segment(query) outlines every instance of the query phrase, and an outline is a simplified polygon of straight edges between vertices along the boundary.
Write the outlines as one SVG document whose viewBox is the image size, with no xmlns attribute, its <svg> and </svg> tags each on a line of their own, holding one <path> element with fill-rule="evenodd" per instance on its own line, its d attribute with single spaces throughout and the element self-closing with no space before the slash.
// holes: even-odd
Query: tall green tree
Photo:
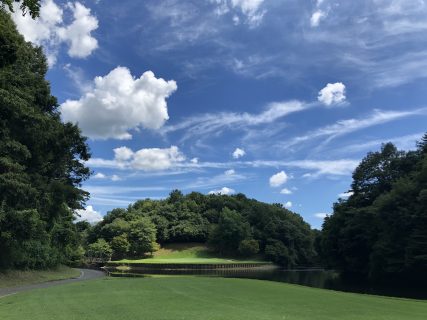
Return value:
<svg viewBox="0 0 427 320">
<path fill-rule="evenodd" d="M 156 240 L 156 230 L 155 226 L 150 219 L 145 217 L 141 217 L 131 222 L 129 235 L 130 251 L 134 256 L 142 256 L 148 253 L 152 254 L 158 247 Z"/>
<path fill-rule="evenodd" d="M 18 32 L 8 13 L 0 8 L 0 200 L 3 217 L 0 221 L 0 266 L 28 267 L 38 265 L 25 260 L 25 241 L 38 241 L 40 249 L 56 257 L 49 260 L 51 265 L 67 261 L 67 252 L 78 246 L 75 226 L 73 222 L 73 210 L 81 208 L 89 194 L 80 189 L 82 182 L 89 177 L 90 171 L 83 163 L 91 157 L 85 139 L 76 125 L 61 122 L 57 99 L 51 95 L 49 83 L 45 79 L 47 68 L 46 59 L 40 48 L 26 42 Z M 26 223 L 28 212 L 32 212 L 31 219 L 38 219 L 46 235 L 42 237 L 32 233 L 24 234 L 18 230 Z M 15 254 L 22 249 L 22 254 L 18 260 Z M 13 226 L 7 221 L 16 221 Z M 42 260 L 45 253 L 39 255 Z"/>
<path fill-rule="evenodd" d="M 383 145 L 379 152 L 371 152 L 364 158 L 354 172 L 352 187 L 354 194 L 346 200 L 341 200 L 334 205 L 334 211 L 333 215 L 325 219 L 320 242 L 322 255 L 327 265 L 348 274 L 358 275 L 373 280 L 384 280 L 392 277 L 407 281 L 427 281 L 424 275 L 427 264 L 427 133 L 417 145 L 417 150 L 406 152 L 399 151 L 390 143 Z"/>
<path fill-rule="evenodd" d="M 213 229 L 211 233 L 209 241 L 211 245 L 217 249 L 221 254 L 226 253 L 237 253 L 239 245 L 242 241 L 251 237 L 251 232 L 249 223 L 244 221 L 244 220 L 240 214 L 234 210 L 231 210 L 225 207 L 221 212 L 218 223 Z"/>
</svg>

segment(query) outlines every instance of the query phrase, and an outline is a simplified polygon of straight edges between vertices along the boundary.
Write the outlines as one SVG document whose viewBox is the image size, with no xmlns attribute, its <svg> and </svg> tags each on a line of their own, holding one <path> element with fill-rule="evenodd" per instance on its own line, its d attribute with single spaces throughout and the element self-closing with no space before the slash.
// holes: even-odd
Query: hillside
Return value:
<svg viewBox="0 0 427 320">
<path fill-rule="evenodd" d="M 266 261 L 255 259 L 244 259 L 233 257 L 227 258 L 218 256 L 216 252 L 210 249 L 204 243 L 177 243 L 173 244 L 168 244 L 163 247 L 154 253 L 152 257 L 141 259 L 124 259 L 112 262 L 117 263 L 123 263 L 130 264 L 135 263 L 142 264 L 140 263 L 159 264 L 227 264 L 238 263 L 265 264 Z"/>
</svg>

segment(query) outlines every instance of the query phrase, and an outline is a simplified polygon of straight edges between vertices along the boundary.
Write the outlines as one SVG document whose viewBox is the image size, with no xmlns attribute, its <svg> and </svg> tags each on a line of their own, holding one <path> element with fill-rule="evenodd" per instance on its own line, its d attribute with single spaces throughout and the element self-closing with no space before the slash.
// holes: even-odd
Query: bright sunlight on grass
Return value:
<svg viewBox="0 0 427 320">
<path fill-rule="evenodd" d="M 266 264 L 267 262 L 261 260 L 253 259 L 224 258 L 220 257 L 208 249 L 204 244 L 192 243 L 179 243 L 167 245 L 154 253 L 153 257 L 142 259 L 125 259 L 112 262 L 115 263 L 137 263 L 164 264 L 168 263 L 173 264 L 222 264 L 245 263 L 257 264 L 258 263 Z"/>
<path fill-rule="evenodd" d="M 150 277 L 146 278 L 112 278 L 76 283 L 18 294 L 0 299 L 0 318 L 11 320 L 43 320 L 47 319 L 64 320 L 78 319 L 105 320 L 125 320 L 146 319 L 155 320 L 198 319 L 209 320 L 224 319 L 231 320 L 250 319 L 281 320 L 285 319 L 300 320 L 329 320 L 334 319 L 345 320 L 349 319 L 372 320 L 384 319 L 391 320 L 424 320 L 427 313 L 427 302 L 339 292 L 311 288 L 281 283 L 255 280 L 197 277 Z"/>
</svg>

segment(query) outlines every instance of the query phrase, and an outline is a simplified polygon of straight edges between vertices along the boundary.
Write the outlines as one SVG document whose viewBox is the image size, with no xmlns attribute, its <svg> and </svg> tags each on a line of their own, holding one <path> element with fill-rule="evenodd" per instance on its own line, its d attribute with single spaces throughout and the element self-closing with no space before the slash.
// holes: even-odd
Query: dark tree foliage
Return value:
<svg viewBox="0 0 427 320">
<path fill-rule="evenodd" d="M 209 242 L 220 254 L 229 253 L 235 253 L 238 251 L 239 245 L 243 240 L 249 239 L 252 237 L 249 223 L 245 221 L 241 215 L 237 211 L 229 209 L 225 207 L 220 214 L 218 224 L 214 226 L 212 231 L 210 235 Z"/>
<path fill-rule="evenodd" d="M 22 11 L 22 15 L 26 15 L 28 12 L 33 19 L 39 16 L 40 12 L 40 0 L 0 0 L 0 7 L 6 7 L 12 12 L 14 12 L 13 3 L 15 2 L 20 3 L 20 8 Z"/>
<path fill-rule="evenodd" d="M 90 155 L 84 138 L 76 125 L 61 122 L 56 98 L 51 95 L 49 83 L 45 79 L 47 68 L 46 60 L 40 48 L 36 48 L 26 42 L 18 32 L 8 13 L 0 8 L 0 206 L 0 267 L 46 267 L 68 261 L 79 244 L 79 240 L 73 220 L 73 210 L 80 208 L 89 195 L 78 187 L 90 174 L 89 169 L 84 166 L 82 160 L 88 160 Z"/>
<path fill-rule="evenodd" d="M 399 151 L 390 143 L 383 145 L 380 152 L 370 152 L 362 161 L 353 174 L 352 191 L 355 193 L 346 200 L 341 200 L 334 205 L 334 211 L 333 215 L 325 219 L 319 244 L 321 255 L 328 266 L 338 269 L 348 274 L 356 275 L 373 280 L 385 280 L 390 277 L 398 278 L 404 280 L 422 279 L 426 282 L 425 272 L 427 268 L 427 133 L 418 144 L 416 151 L 403 152 Z"/>
<path fill-rule="evenodd" d="M 239 254 L 245 257 L 250 257 L 256 255 L 259 251 L 259 244 L 257 240 L 251 239 L 246 239 L 241 241 L 238 248 Z"/>
<path fill-rule="evenodd" d="M 110 243 L 115 239 L 117 245 L 119 235 L 127 235 L 127 239 L 131 244 L 127 255 L 138 255 L 137 251 L 132 253 L 132 223 L 143 217 L 149 219 L 155 225 L 155 240 L 161 244 L 179 242 L 207 242 L 219 252 L 228 255 L 250 255 L 258 252 L 263 255 L 267 245 L 277 243 L 281 244 L 274 252 L 270 251 L 269 258 L 274 261 L 291 266 L 300 265 L 311 265 L 315 254 L 313 247 L 314 234 L 309 225 L 298 215 L 280 206 L 263 203 L 247 198 L 242 194 L 230 196 L 222 195 L 206 195 L 196 192 L 184 195 L 179 190 L 174 190 L 167 199 L 158 201 L 147 199 L 138 201 L 126 209 L 115 209 L 108 213 L 101 222 L 91 228 L 87 237 L 89 243 L 95 243 L 100 237 Z M 120 247 L 117 251 L 117 256 L 123 256 L 123 251 Z"/>
</svg>

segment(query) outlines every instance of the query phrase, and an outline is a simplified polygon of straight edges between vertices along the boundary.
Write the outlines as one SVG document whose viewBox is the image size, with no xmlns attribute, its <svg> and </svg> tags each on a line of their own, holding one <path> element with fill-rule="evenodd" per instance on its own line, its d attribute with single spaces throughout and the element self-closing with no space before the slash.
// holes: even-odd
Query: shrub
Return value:
<svg viewBox="0 0 427 320">
<path fill-rule="evenodd" d="M 112 254 L 112 250 L 109 244 L 103 239 L 99 239 L 94 243 L 93 243 L 88 246 L 87 255 L 90 263 L 91 262 L 105 262 L 110 260 Z"/>
<path fill-rule="evenodd" d="M 247 239 L 240 242 L 238 250 L 241 255 L 244 256 L 249 257 L 254 255 L 258 253 L 259 251 L 259 244 L 257 240 L 251 239 Z"/>
<path fill-rule="evenodd" d="M 266 257 L 272 261 L 281 265 L 287 267 L 289 266 L 291 261 L 290 260 L 289 251 L 287 247 L 280 241 L 276 240 L 270 242 L 270 244 L 266 245 L 265 249 L 265 253 Z"/>
<path fill-rule="evenodd" d="M 129 244 L 128 238 L 126 234 L 122 234 L 113 238 L 111 242 L 111 247 L 113 251 L 113 258 L 116 259 L 120 259 L 126 256 L 126 255 L 129 251 L 130 247 L 130 242 Z"/>
</svg>

